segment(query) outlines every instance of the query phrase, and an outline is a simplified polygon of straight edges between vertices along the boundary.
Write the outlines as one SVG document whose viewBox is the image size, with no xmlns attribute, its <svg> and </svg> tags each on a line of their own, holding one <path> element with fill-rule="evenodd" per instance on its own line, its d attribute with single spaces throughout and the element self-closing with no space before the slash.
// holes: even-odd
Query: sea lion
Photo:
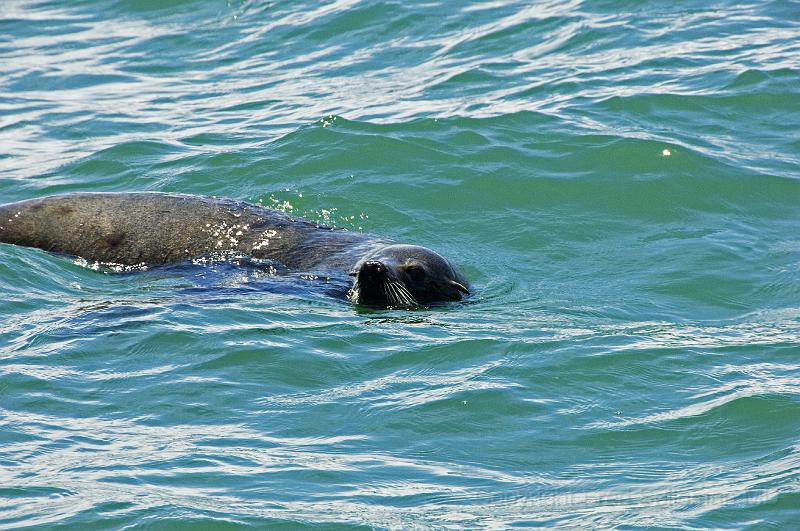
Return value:
<svg viewBox="0 0 800 531">
<path fill-rule="evenodd" d="M 469 294 L 468 282 L 447 260 L 431 250 L 420 246 L 395 244 L 382 238 L 324 226 L 265 207 L 238 201 L 180 194 L 140 192 L 136 193 L 73 193 L 0 205 L 0 242 L 39 248 L 47 251 L 80 257 L 88 261 L 111 266 L 157 266 L 211 255 L 246 256 L 274 263 L 284 270 L 325 275 L 348 274 L 355 278 L 346 296 L 352 302 L 373 306 L 408 307 L 440 301 L 456 301 Z"/>
</svg>

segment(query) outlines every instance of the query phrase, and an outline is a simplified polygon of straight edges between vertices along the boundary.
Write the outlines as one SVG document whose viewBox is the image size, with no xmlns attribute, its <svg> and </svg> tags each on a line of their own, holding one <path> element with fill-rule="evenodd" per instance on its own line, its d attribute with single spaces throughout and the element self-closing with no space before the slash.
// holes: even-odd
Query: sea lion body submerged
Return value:
<svg viewBox="0 0 800 531">
<path fill-rule="evenodd" d="M 439 255 L 424 247 L 394 244 L 376 237 L 323 226 L 271 209 L 238 201 L 177 194 L 153 193 L 76 193 L 29 200 L 0 206 L 0 242 L 40 248 L 48 251 L 81 257 L 92 262 L 130 266 L 168 264 L 212 254 L 244 255 L 273 262 L 291 271 L 331 274 L 349 274 L 355 278 L 349 297 L 354 302 L 383 306 L 413 306 L 430 302 L 461 299 L 462 294 L 468 294 L 466 281 Z"/>
</svg>

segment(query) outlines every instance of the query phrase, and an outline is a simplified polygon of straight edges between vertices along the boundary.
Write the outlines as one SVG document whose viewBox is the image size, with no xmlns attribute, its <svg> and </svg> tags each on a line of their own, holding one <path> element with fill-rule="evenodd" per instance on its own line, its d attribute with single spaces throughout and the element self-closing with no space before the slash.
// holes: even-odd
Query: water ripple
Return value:
<svg viewBox="0 0 800 531">
<path fill-rule="evenodd" d="M 208 194 L 260 202 L 315 221 L 434 247 L 463 267 L 476 293 L 462 305 L 404 311 L 360 310 L 329 295 L 337 286 L 218 262 L 116 274 L 44 252 L 3 245 L 0 258 L 0 527 L 242 527 L 499 528 L 512 526 L 694 528 L 797 527 L 800 410 L 797 363 L 800 282 L 798 101 L 800 32 L 793 2 L 525 2 L 406 3 L 372 0 L 279 3 L 121 0 L 64 2 L 6 0 L 0 17 L 0 203 L 62 192 L 150 190 Z"/>
</svg>

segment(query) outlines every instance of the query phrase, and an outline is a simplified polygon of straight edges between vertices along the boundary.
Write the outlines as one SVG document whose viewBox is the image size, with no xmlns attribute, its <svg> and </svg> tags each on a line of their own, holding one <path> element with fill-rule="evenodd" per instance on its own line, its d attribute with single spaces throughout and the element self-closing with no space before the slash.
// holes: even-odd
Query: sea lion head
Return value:
<svg viewBox="0 0 800 531">
<path fill-rule="evenodd" d="M 424 247 L 411 245 L 390 245 L 372 252 L 361 258 L 350 273 L 356 279 L 347 297 L 355 303 L 375 306 L 410 307 L 433 302 L 461 300 L 463 296 L 469 295 L 468 283 L 451 265 L 446 259 L 433 251 Z"/>
</svg>

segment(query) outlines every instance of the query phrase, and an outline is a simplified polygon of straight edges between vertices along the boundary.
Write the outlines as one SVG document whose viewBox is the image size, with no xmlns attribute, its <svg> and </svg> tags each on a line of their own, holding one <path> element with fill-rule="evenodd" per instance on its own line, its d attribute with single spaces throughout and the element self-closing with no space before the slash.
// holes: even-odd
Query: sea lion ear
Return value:
<svg viewBox="0 0 800 531">
<path fill-rule="evenodd" d="M 450 280 L 449 283 L 453 286 L 459 291 L 467 295 L 471 295 L 468 289 L 462 284 L 454 280 Z"/>
</svg>

